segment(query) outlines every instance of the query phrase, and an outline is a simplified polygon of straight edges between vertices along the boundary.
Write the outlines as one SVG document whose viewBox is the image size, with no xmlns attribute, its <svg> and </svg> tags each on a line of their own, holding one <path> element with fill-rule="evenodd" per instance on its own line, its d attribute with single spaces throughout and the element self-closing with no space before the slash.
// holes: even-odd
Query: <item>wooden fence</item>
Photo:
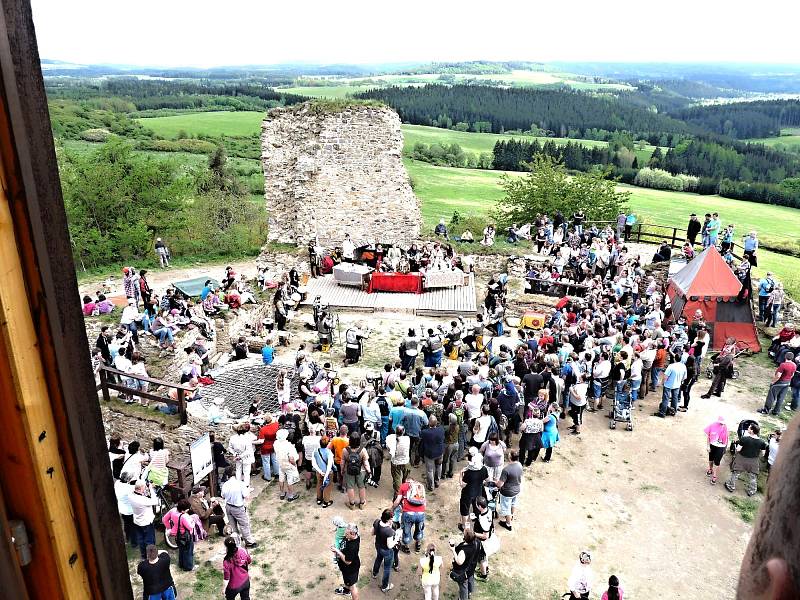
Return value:
<svg viewBox="0 0 800 600">
<path fill-rule="evenodd" d="M 192 389 L 182 384 L 172 383 L 149 377 L 128 373 L 103 365 L 99 369 L 100 382 L 96 389 L 102 390 L 103 398 L 106 402 L 110 402 L 110 389 L 129 395 L 165 403 L 177 407 L 181 425 L 187 424 L 186 401 L 186 393 Z M 163 387 L 177 389 L 177 401 L 168 396 L 164 396 L 130 387 L 124 384 L 126 379 L 131 379 L 147 383 L 156 388 Z"/>
</svg>

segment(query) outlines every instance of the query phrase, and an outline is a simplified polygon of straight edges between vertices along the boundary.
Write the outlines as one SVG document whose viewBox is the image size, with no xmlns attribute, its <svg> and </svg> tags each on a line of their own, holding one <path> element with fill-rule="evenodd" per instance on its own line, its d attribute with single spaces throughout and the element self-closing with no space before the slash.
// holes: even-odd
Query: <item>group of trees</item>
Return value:
<svg viewBox="0 0 800 600">
<path fill-rule="evenodd" d="M 735 142 L 702 137 L 683 142 L 676 147 L 669 149 L 660 164 L 650 166 L 658 166 L 674 174 L 683 173 L 720 180 L 724 178 L 736 181 L 749 182 L 779 183 L 784 179 L 800 173 L 800 157 L 771 149 L 763 144 Z"/>
<path fill-rule="evenodd" d="M 537 140 L 532 141 L 511 139 L 507 141 L 497 141 L 493 150 L 493 165 L 496 170 L 518 171 L 527 170 L 526 164 L 531 162 L 534 156 L 545 155 L 564 165 L 567 169 L 581 171 L 588 171 L 599 165 L 610 165 L 622 168 L 638 168 L 638 159 L 630 147 L 622 146 L 613 150 L 611 145 L 603 146 L 587 147 L 576 142 L 568 142 L 564 144 L 559 144 L 551 140 L 541 143 Z"/>
<path fill-rule="evenodd" d="M 694 130 L 685 123 L 614 98 L 563 89 L 556 90 L 529 88 L 503 88 L 475 85 L 427 85 L 420 87 L 391 87 L 363 92 L 360 97 L 380 100 L 397 110 L 403 122 L 416 124 L 449 128 L 458 123 L 487 122 L 491 124 L 491 132 L 498 133 L 510 130 L 525 130 L 534 125 L 539 129 L 549 131 L 556 137 L 583 137 L 586 130 L 628 131 L 637 138 L 646 139 L 658 145 L 663 135 L 685 136 Z"/>
<path fill-rule="evenodd" d="M 667 190 L 694 192 L 698 190 L 699 181 L 699 177 L 682 174 L 674 175 L 661 169 L 645 167 L 639 170 L 636 175 L 633 182 L 636 186 Z"/>
<path fill-rule="evenodd" d="M 533 222 L 537 214 L 554 214 L 558 209 L 567 217 L 580 208 L 584 211 L 588 220 L 612 220 L 622 210 L 626 210 L 630 192 L 617 192 L 615 180 L 609 178 L 609 172 L 596 170 L 590 173 L 579 173 L 571 177 L 563 166 L 546 155 L 536 155 L 528 166 L 529 174 L 522 177 L 502 176 L 502 186 L 506 194 L 499 201 L 492 217 L 502 226 L 513 224 Z"/>
<path fill-rule="evenodd" d="M 209 158 L 209 168 L 188 169 L 176 161 L 145 157 L 134 152 L 131 144 L 114 138 L 89 154 L 59 150 L 59 165 L 62 187 L 76 267 L 84 269 L 153 258 L 153 242 L 156 237 L 164 237 L 174 254 L 209 255 L 234 255 L 256 252 L 266 238 L 264 206 L 248 200 L 246 188 L 228 168 L 223 150 L 217 147 Z"/>
<path fill-rule="evenodd" d="M 439 166 L 445 166 L 463 168 L 486 169 L 492 169 L 492 155 L 488 153 L 477 154 L 465 151 L 456 143 L 445 145 L 437 143 L 432 144 L 416 143 L 410 154 L 411 158 Z"/>
<path fill-rule="evenodd" d="M 781 128 L 800 126 L 800 100 L 772 100 L 708 105 L 685 108 L 672 112 L 673 116 L 708 132 L 737 139 L 762 138 L 780 135 Z"/>
</svg>

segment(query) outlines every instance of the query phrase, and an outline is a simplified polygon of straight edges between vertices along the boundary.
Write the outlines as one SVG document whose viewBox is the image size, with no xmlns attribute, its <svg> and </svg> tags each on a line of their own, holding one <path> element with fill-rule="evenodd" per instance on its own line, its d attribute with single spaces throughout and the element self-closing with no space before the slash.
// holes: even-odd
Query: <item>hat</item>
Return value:
<svg viewBox="0 0 800 600">
<path fill-rule="evenodd" d="M 366 431 L 374 431 L 374 423 L 370 421 L 367 421 L 364 425 L 365 432 Z"/>
<path fill-rule="evenodd" d="M 194 486 L 191 490 L 191 495 L 194 495 L 205 491 L 205 487 L 203 486 Z"/>
</svg>

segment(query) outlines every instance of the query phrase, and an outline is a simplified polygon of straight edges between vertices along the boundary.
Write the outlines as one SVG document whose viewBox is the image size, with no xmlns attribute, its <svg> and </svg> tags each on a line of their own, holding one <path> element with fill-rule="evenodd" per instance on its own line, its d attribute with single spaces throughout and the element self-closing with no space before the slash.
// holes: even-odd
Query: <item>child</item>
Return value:
<svg viewBox="0 0 800 600">
<path fill-rule="evenodd" d="M 335 548 L 341 548 L 344 539 L 347 523 L 341 516 L 335 516 L 332 520 L 332 524 L 334 527 L 334 540 L 333 544 Z M 333 564 L 338 567 L 337 555 L 333 553 Z"/>
<path fill-rule="evenodd" d="M 435 546 L 429 543 L 425 555 L 419 559 L 419 563 L 421 571 L 421 581 L 424 592 L 424 596 L 425 600 L 438 600 L 439 596 L 440 570 L 443 560 L 441 556 L 437 556 L 435 552 Z"/>
<path fill-rule="evenodd" d="M 609 583 L 608 590 L 602 594 L 601 600 L 623 600 L 623 589 L 620 587 L 619 580 L 614 574 L 609 577 Z"/>
<path fill-rule="evenodd" d="M 782 430 L 779 430 L 770 434 L 769 439 L 767 467 L 767 477 L 768 479 L 772 467 L 777 457 Z"/>
</svg>

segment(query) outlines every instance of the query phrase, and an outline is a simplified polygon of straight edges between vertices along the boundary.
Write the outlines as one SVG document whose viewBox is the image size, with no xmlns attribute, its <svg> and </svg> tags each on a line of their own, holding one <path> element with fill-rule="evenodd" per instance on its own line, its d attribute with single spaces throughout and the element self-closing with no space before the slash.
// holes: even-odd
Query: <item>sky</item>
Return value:
<svg viewBox="0 0 800 600">
<path fill-rule="evenodd" d="M 760 62 L 800 64 L 800 46 L 793 30 L 800 21 L 800 1 L 794 0 L 673 0 L 669 2 L 574 0 L 500 0 L 475 2 L 471 0 L 341 0 L 337 2 L 314 0 L 170 0 L 126 2 L 118 0 L 32 0 L 40 57 L 84 64 L 121 64 L 170 67 L 185 66 L 201 67 L 292 62 L 371 64 L 387 62 L 485 60 L 666 62 Z"/>
</svg>

